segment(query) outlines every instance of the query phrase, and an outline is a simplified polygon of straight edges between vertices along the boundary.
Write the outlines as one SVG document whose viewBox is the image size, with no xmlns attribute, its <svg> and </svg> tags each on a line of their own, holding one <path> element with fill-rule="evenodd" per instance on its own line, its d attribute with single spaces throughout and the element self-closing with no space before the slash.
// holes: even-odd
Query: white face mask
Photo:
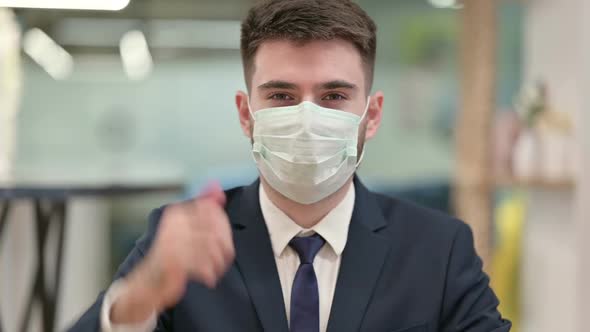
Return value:
<svg viewBox="0 0 590 332">
<path fill-rule="evenodd" d="M 367 112 L 368 102 L 362 116 L 338 110 L 321 107 L 313 102 L 305 101 L 297 105 L 263 109 L 254 113 L 250 107 L 251 116 L 254 120 L 252 153 L 261 174 L 274 189 L 290 199 L 302 204 L 311 204 L 319 201 L 334 193 L 343 186 L 356 170 L 362 158 L 357 156 L 357 149 L 359 126 Z"/>
</svg>

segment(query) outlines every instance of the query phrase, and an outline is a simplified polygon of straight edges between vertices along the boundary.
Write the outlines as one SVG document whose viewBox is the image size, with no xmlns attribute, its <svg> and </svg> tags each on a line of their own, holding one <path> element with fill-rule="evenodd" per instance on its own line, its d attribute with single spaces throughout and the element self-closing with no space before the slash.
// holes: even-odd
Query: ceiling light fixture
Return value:
<svg viewBox="0 0 590 332">
<path fill-rule="evenodd" d="M 52 77 L 57 80 L 65 79 L 72 73 L 74 62 L 72 56 L 54 41 L 44 32 L 37 28 L 33 28 L 25 33 L 23 40 L 23 47 L 24 51 Z"/>
<path fill-rule="evenodd" d="M 153 62 L 145 36 L 141 31 L 135 30 L 127 32 L 121 39 L 120 44 L 120 51 L 124 69 L 128 77 L 132 80 L 141 80 L 146 78 L 151 72 L 153 68 Z"/>
<path fill-rule="evenodd" d="M 125 8 L 129 4 L 130 0 L 0 0 L 0 7 L 25 8 L 57 9 L 86 10 L 102 10 L 117 11 Z"/>
<path fill-rule="evenodd" d="M 459 1 L 455 0 L 428 0 L 431 5 L 437 8 L 444 8 L 459 9 L 463 8 L 463 5 L 457 2 Z"/>
</svg>

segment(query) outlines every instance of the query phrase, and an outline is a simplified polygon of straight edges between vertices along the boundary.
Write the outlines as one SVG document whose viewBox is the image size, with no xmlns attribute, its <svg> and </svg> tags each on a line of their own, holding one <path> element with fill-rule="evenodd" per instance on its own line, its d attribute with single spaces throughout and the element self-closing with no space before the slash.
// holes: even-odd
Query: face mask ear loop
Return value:
<svg viewBox="0 0 590 332">
<path fill-rule="evenodd" d="M 248 97 L 247 101 L 249 113 L 251 117 L 251 134 L 252 136 L 248 137 L 252 140 L 253 140 L 253 128 L 254 124 L 256 121 L 254 115 L 252 111 L 252 108 L 250 104 L 250 98 L 251 97 L 247 96 Z"/>
<path fill-rule="evenodd" d="M 370 96 L 368 96 L 367 99 L 367 101 L 365 109 L 360 119 L 359 123 L 363 123 L 362 122 L 364 119 L 368 111 L 370 100 Z"/>
<path fill-rule="evenodd" d="M 359 157 L 355 166 L 355 168 L 358 168 L 362 161 L 365 153 L 365 145 L 363 145 L 363 147 L 360 157 Z"/>
<path fill-rule="evenodd" d="M 250 115 L 253 120 L 255 120 L 254 115 L 252 111 L 252 108 L 250 104 L 250 100 L 249 95 L 247 100 L 248 108 Z"/>
<path fill-rule="evenodd" d="M 367 101 L 367 103 L 364 111 L 359 122 L 360 123 L 362 123 L 368 111 L 368 109 L 370 101 L 370 96 L 368 96 Z M 365 144 L 363 144 L 363 146 L 361 154 L 356 163 L 355 168 L 358 168 L 363 159 L 365 152 Z"/>
</svg>

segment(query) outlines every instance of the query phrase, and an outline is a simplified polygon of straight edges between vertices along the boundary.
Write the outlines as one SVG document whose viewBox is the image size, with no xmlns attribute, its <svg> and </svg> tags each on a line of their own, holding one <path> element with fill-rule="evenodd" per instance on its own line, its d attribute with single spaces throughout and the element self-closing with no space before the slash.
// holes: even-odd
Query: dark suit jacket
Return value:
<svg viewBox="0 0 590 332">
<path fill-rule="evenodd" d="M 510 331 L 510 322 L 503 320 L 497 310 L 498 300 L 489 286 L 489 279 L 482 271 L 482 264 L 474 249 L 472 231 L 463 222 L 433 211 L 405 202 L 369 192 L 356 178 L 356 199 L 347 242 L 343 255 L 328 325 L 328 332 L 368 331 L 399 332 L 502 332 Z M 288 328 L 281 288 L 270 240 L 260 208 L 257 183 L 227 191 L 226 211 L 232 224 L 237 259 L 216 289 L 211 290 L 197 283 L 190 283 L 180 303 L 159 315 L 156 331 L 254 331 L 287 332 Z M 150 216 L 148 229 L 119 269 L 115 278 L 124 277 L 146 254 L 157 230 L 162 209 L 156 209 Z M 99 331 L 101 296 L 70 330 L 79 332 Z"/>
</svg>

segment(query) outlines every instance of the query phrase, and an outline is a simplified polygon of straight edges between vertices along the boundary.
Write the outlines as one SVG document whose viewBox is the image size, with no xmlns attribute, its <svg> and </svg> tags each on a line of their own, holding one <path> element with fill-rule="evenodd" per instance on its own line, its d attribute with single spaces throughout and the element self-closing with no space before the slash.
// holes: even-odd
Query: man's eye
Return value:
<svg viewBox="0 0 590 332">
<path fill-rule="evenodd" d="M 343 95 L 335 93 L 333 93 L 324 97 L 323 100 L 344 100 L 346 99 Z"/>
<path fill-rule="evenodd" d="M 291 100 L 294 99 L 289 96 L 289 95 L 281 93 L 277 93 L 270 96 L 270 99 L 277 100 Z"/>
</svg>

